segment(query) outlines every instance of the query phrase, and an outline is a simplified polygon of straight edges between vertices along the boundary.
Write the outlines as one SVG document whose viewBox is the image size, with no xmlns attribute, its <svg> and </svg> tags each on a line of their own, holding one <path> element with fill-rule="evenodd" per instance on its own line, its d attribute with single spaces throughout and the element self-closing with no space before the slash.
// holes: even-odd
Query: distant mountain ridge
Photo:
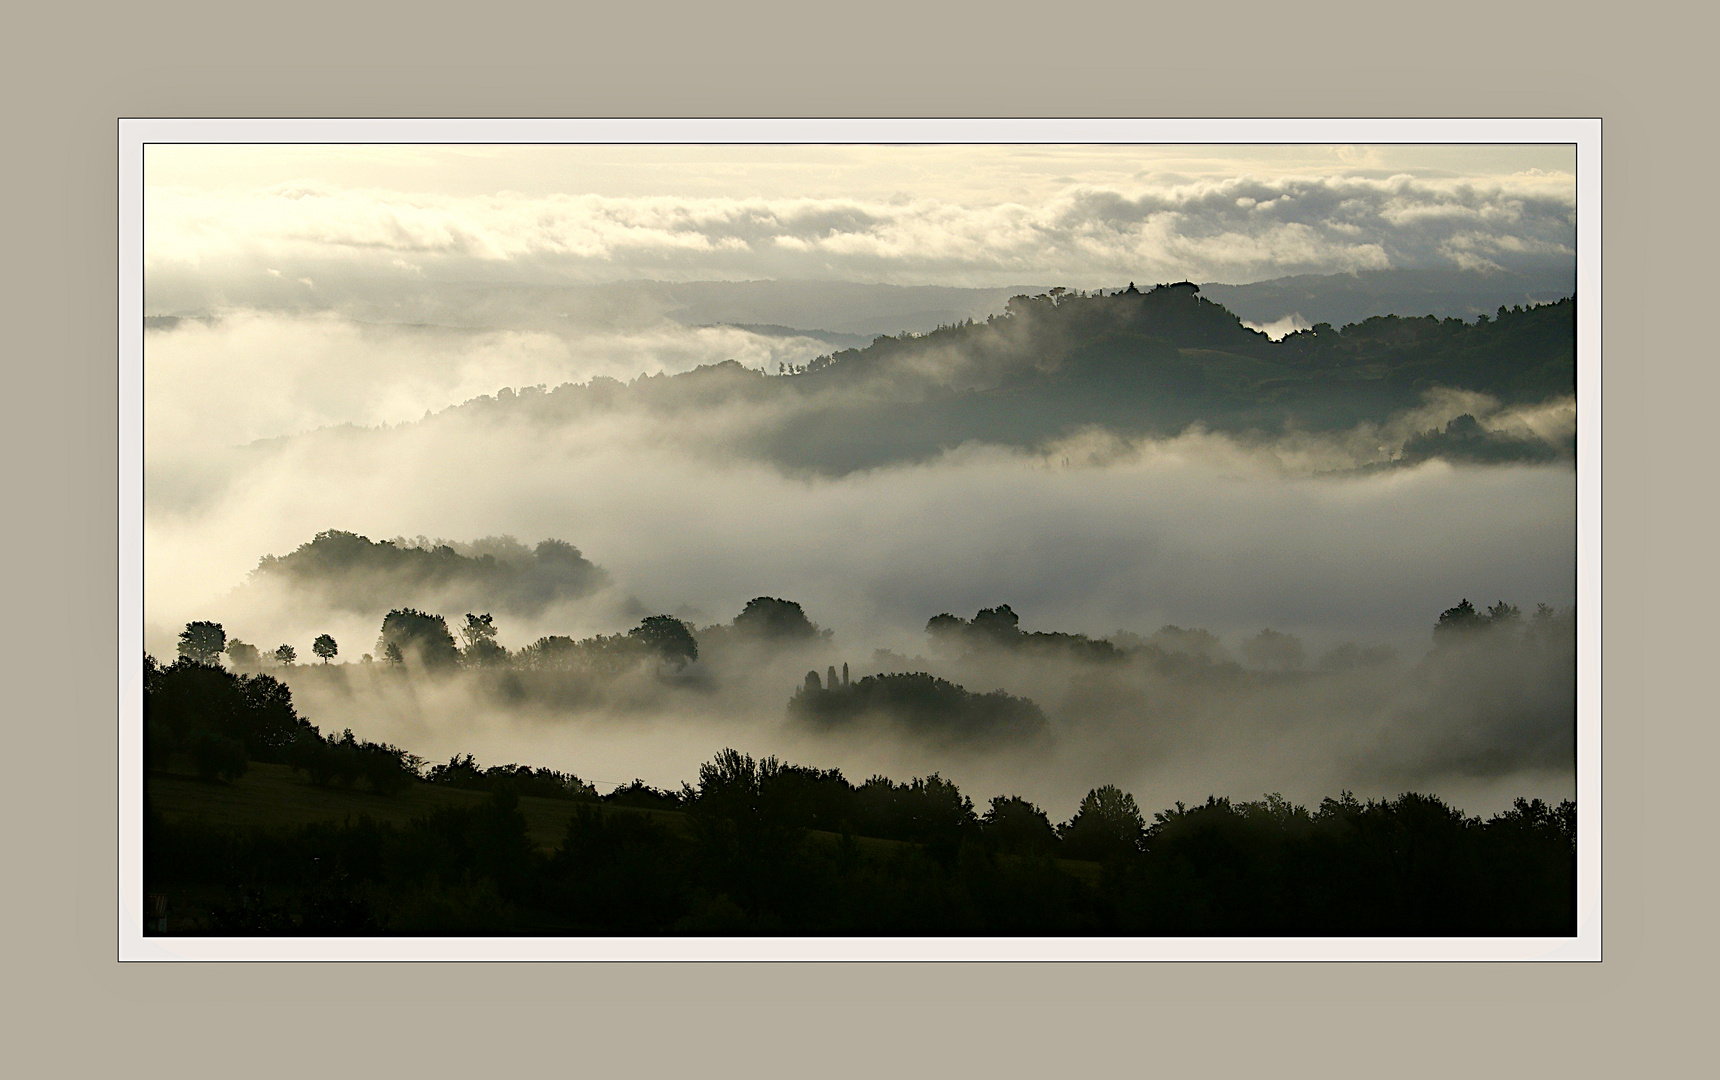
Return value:
<svg viewBox="0 0 1720 1080">
<path fill-rule="evenodd" d="M 592 411 L 637 410 L 666 417 L 732 406 L 761 406 L 733 450 L 791 468 L 833 474 L 930 457 L 969 441 L 1030 449 L 1093 427 L 1126 437 L 1175 435 L 1194 425 L 1225 432 L 1343 431 L 1417 408 L 1440 389 L 1480 394 L 1501 405 L 1532 406 L 1574 397 L 1576 372 L 1575 301 L 1505 309 L 1477 319 L 1376 317 L 1339 329 L 1323 324 L 1273 341 L 1188 283 L 1092 295 L 1060 289 L 1011 299 L 1003 316 L 944 325 L 930 333 L 881 336 L 865 347 L 835 351 L 780 377 L 730 362 L 624 383 L 610 379 L 476 399 L 450 413 L 520 417 L 537 423 L 568 423 Z M 1450 431 L 1418 432 L 1414 453 L 1493 461 L 1570 457 L 1575 445 L 1529 431 L 1489 432 L 1471 418 Z"/>
<path fill-rule="evenodd" d="M 1339 327 L 1380 315 L 1455 317 L 1468 321 L 1504 306 L 1550 303 L 1575 293 L 1575 261 L 1562 260 L 1537 269 L 1487 271 L 1444 269 L 1364 271 L 1354 274 L 1292 276 L 1240 285 L 1209 283 L 1201 285 L 1202 295 L 1224 305 L 1249 324 L 1266 325 L 1297 315 L 1309 326 L 1325 321 Z"/>
<path fill-rule="evenodd" d="M 613 330 L 637 329 L 669 321 L 691 326 L 793 327 L 810 336 L 926 333 L 940 326 L 1000 313 L 1011 296 L 1046 292 L 1050 285 L 1027 283 L 1004 287 L 903 286 L 839 281 L 628 281 L 603 284 L 563 284 L 419 282 L 403 293 L 398 285 L 329 280 L 330 289 L 314 293 L 273 280 L 234 284 L 217 295 L 165 292 L 149 296 L 147 327 L 170 330 L 182 318 L 210 318 L 231 307 L 299 313 L 328 310 L 365 323 L 563 332 L 573 328 Z M 1226 306 L 1246 322 L 1262 326 L 1298 314 L 1307 325 L 1325 321 L 1340 326 L 1378 315 L 1457 317 L 1468 320 L 1506 305 L 1548 302 L 1575 293 L 1575 260 L 1564 259 L 1515 270 L 1402 269 L 1327 275 L 1301 275 L 1242 284 L 1202 283 L 1201 294 Z M 1119 280 L 1104 287 L 1113 292 L 1127 284 Z"/>
</svg>

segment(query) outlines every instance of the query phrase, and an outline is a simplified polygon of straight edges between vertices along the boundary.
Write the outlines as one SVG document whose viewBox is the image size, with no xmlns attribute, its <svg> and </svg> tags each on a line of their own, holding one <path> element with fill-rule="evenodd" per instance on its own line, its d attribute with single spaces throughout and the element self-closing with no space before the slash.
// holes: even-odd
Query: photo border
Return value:
<svg viewBox="0 0 1720 1080">
<path fill-rule="evenodd" d="M 122 961 L 213 960 L 524 961 L 1330 961 L 1601 960 L 1601 870 L 1601 120 L 1592 118 L 1416 119 L 120 119 L 119 124 L 119 620 L 119 842 L 118 959 Z M 1570 144 L 1576 148 L 1577 318 L 1577 695 L 1578 933 L 1571 937 L 1140 938 L 1136 937 L 822 937 L 274 938 L 148 937 L 142 936 L 143 362 L 144 153 L 150 143 L 282 144 L 737 143 L 816 144 L 1393 144 Z"/>
</svg>

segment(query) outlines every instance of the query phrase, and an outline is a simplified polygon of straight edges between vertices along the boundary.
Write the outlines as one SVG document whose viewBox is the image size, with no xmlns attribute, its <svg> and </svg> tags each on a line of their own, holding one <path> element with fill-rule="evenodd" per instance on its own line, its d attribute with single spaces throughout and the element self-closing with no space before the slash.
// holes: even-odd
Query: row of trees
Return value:
<svg viewBox="0 0 1720 1080">
<path fill-rule="evenodd" d="M 237 671 L 254 672 L 263 667 L 265 655 L 255 646 L 235 637 L 229 639 L 220 623 L 208 621 L 195 621 L 187 624 L 179 636 L 177 651 L 181 658 L 204 665 L 219 665 L 222 656 L 226 656 Z M 340 653 L 338 644 L 331 635 L 323 633 L 312 642 L 311 652 L 327 663 Z M 267 658 L 282 667 L 296 663 L 297 651 L 291 644 L 283 643 L 267 654 Z"/>
<path fill-rule="evenodd" d="M 698 658 L 699 646 L 690 626 L 669 615 L 649 616 L 625 634 L 577 640 L 563 636 L 546 636 L 513 654 L 496 641 L 498 628 L 491 613 L 465 615 L 458 645 L 442 616 L 408 608 L 393 610 L 385 617 L 377 646 L 386 663 L 411 665 L 432 671 L 445 671 L 460 667 L 496 667 L 516 663 L 524 667 L 547 668 L 607 660 L 613 665 L 630 663 L 651 657 L 679 669 Z"/>
<path fill-rule="evenodd" d="M 390 610 L 383 620 L 373 655 L 365 652 L 362 661 L 411 666 L 430 671 L 447 671 L 462 667 L 497 667 L 513 665 L 536 670 L 583 667 L 620 669 L 650 658 L 679 670 L 700 657 L 699 639 L 690 624 L 668 614 L 649 615 L 627 633 L 578 639 L 550 634 L 512 653 L 497 641 L 498 626 L 492 613 L 466 613 L 455 634 L 443 615 L 406 607 Z M 709 626 L 699 633 L 707 638 L 784 643 L 828 640 L 831 633 L 812 624 L 798 603 L 771 597 L 751 599 L 729 625 Z M 254 646 L 227 635 L 220 622 L 189 622 L 179 637 L 179 657 L 202 665 L 219 665 L 224 655 L 235 671 L 252 672 L 262 669 L 264 657 Z M 339 644 L 326 632 L 315 639 L 311 651 L 326 663 L 339 655 Z M 294 647 L 284 643 L 268 655 L 278 664 L 289 665 L 297 659 Z"/>
<path fill-rule="evenodd" d="M 553 852 L 533 846 L 514 790 L 503 785 L 484 805 L 443 808 L 402 828 L 363 819 L 272 835 L 222 832 L 147 815 L 146 888 L 223 896 L 181 930 L 218 933 L 721 934 L 1567 935 L 1575 931 L 1575 805 L 1525 800 L 1483 822 L 1424 794 L 1364 802 L 1345 793 L 1310 810 L 1276 796 L 1241 804 L 1217 798 L 1160 812 L 1147 824 L 1131 796 L 1110 785 L 1090 792 L 1071 821 L 1055 828 L 1029 801 L 1000 795 L 981 816 L 955 785 L 935 775 L 899 785 L 879 776 L 855 787 L 836 773 L 725 750 L 700 768 L 697 785 L 683 785 L 677 818 L 613 812 L 590 800 L 573 814 Z"/>
<path fill-rule="evenodd" d="M 1148 638 L 1122 631 L 1105 640 L 1063 632 L 1022 632 L 1018 614 L 1007 604 L 979 610 L 971 620 L 945 613 L 930 618 L 925 629 L 934 644 L 972 648 L 985 647 L 1058 651 L 1100 663 L 1142 656 L 1159 661 L 1161 667 L 1174 667 L 1177 660 L 1211 666 L 1231 664 L 1226 648 L 1208 631 L 1167 625 Z M 1432 631 L 1435 646 L 1452 644 L 1489 631 L 1520 632 L 1532 640 L 1569 639 L 1575 630 L 1574 610 L 1561 611 L 1539 602 L 1532 616 L 1525 621 L 1519 608 L 1503 600 L 1479 611 L 1467 598 L 1440 614 Z M 1242 643 L 1239 654 L 1253 668 L 1269 671 L 1293 671 L 1303 668 L 1309 659 L 1302 641 L 1294 634 L 1266 628 Z M 1395 656 L 1389 646 L 1366 647 L 1346 642 L 1319 658 L 1318 667 L 1328 670 L 1382 664 Z"/>
</svg>

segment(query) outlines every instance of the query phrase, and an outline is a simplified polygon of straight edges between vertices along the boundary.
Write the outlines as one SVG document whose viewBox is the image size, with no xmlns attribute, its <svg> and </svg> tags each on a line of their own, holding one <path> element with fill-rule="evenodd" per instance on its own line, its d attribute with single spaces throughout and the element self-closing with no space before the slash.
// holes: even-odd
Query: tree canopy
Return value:
<svg viewBox="0 0 1720 1080">
<path fill-rule="evenodd" d="M 1089 791 L 1083 799 L 1075 816 L 1060 829 L 1060 836 L 1070 854 L 1076 857 L 1100 859 L 1116 857 L 1132 853 L 1139 849 L 1146 832 L 1145 821 L 1133 796 L 1114 785 L 1104 785 Z"/>
<path fill-rule="evenodd" d="M 629 632 L 629 637 L 638 641 L 663 661 L 681 668 L 699 658 L 698 643 L 689 625 L 669 615 L 646 616 L 639 625 Z"/>
<path fill-rule="evenodd" d="M 760 640 L 779 641 L 810 640 L 820 635 L 820 629 L 809 620 L 798 603 L 767 596 L 751 599 L 733 621 L 733 628 L 742 635 Z"/>
<path fill-rule="evenodd" d="M 252 575 L 258 580 L 280 582 L 313 595 L 336 609 L 367 613 L 394 607 L 452 601 L 469 605 L 490 604 L 505 612 L 535 617 L 553 603 L 589 595 L 607 583 L 609 575 L 584 558 L 576 546 L 550 537 L 530 549 L 512 537 L 492 537 L 466 544 L 420 538 L 377 541 L 349 532 L 328 529 L 283 557 L 265 556 Z"/>
<path fill-rule="evenodd" d="M 206 621 L 195 621 L 187 624 L 179 636 L 178 653 L 181 657 L 196 663 L 208 665 L 218 665 L 226 646 L 226 635 L 220 623 Z"/>
<path fill-rule="evenodd" d="M 448 670 L 458 664 L 460 654 L 442 616 L 410 608 L 391 610 L 383 621 L 379 642 L 380 650 L 393 662 L 419 666 L 428 671 Z"/>
</svg>

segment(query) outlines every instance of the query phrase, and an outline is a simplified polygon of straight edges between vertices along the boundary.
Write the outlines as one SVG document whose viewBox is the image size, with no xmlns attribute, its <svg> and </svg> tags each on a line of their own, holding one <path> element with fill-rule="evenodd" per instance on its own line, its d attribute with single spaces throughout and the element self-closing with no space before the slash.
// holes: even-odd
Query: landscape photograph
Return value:
<svg viewBox="0 0 1720 1080">
<path fill-rule="evenodd" d="M 129 716 L 144 939 L 1565 939 L 1579 934 L 1579 645 L 1592 622 L 1579 554 L 1579 371 L 1579 325 L 1578 146 L 1569 142 L 826 141 L 492 142 L 161 141 L 141 148 L 141 650 L 120 657 L 142 709 Z"/>
</svg>

